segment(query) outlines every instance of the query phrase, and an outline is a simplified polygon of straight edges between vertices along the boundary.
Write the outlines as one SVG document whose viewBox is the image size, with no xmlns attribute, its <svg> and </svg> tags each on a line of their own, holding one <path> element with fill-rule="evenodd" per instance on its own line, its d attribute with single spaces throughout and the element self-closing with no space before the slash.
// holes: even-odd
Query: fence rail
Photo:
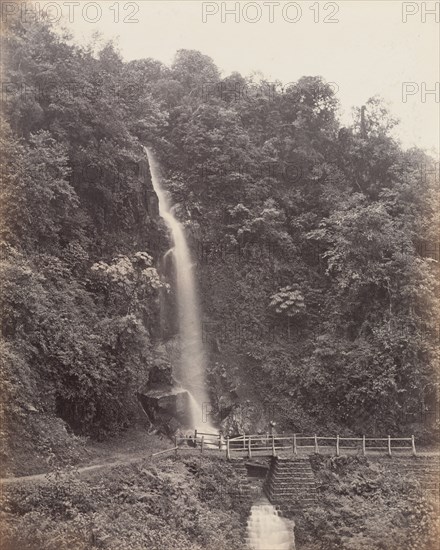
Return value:
<svg viewBox="0 0 440 550">
<path fill-rule="evenodd" d="M 390 457 L 393 450 L 410 450 L 414 456 L 416 454 L 415 439 L 413 435 L 407 438 L 377 437 L 342 437 L 338 435 L 334 436 L 306 436 L 294 434 L 289 435 L 284 434 L 280 435 L 244 435 L 227 440 L 227 457 L 230 458 L 231 454 L 246 451 L 250 458 L 253 452 L 267 451 L 270 450 L 272 455 L 276 455 L 276 451 L 291 449 L 293 454 L 297 455 L 300 449 L 314 449 L 315 454 L 319 454 L 319 450 L 320 444 L 325 442 L 324 447 L 335 447 L 336 456 L 339 456 L 341 449 L 361 449 L 364 457 L 369 450 L 385 450 Z M 408 443 L 403 445 L 393 445 L 393 442 Z M 376 444 L 382 442 L 386 442 L 386 445 L 378 445 Z M 376 445 L 369 444 L 370 442 Z M 354 443 L 350 445 L 349 442 Z"/>
<path fill-rule="evenodd" d="M 154 457 L 173 452 L 177 455 L 179 451 L 189 451 L 195 448 L 199 448 L 202 455 L 207 450 L 223 450 L 226 445 L 225 441 L 219 433 L 216 434 L 199 432 L 195 429 L 194 434 L 195 435 L 174 437 L 174 446 L 168 449 L 163 450 L 153 454 L 150 456 Z"/>
<path fill-rule="evenodd" d="M 338 435 L 334 436 L 307 436 L 295 434 L 265 435 L 243 435 L 236 437 L 223 439 L 221 434 L 204 433 L 195 431 L 193 437 L 174 437 L 174 447 L 152 454 L 153 457 L 174 451 L 177 457 L 178 451 L 190 450 L 194 448 L 199 448 L 202 455 L 207 450 L 226 450 L 226 458 L 230 459 L 232 455 L 247 455 L 250 459 L 253 453 L 262 453 L 266 456 L 276 456 L 277 451 L 288 452 L 298 456 L 301 449 L 313 449 L 313 453 L 320 454 L 320 445 L 325 448 L 334 447 L 336 456 L 340 456 L 341 449 L 352 450 L 361 450 L 363 457 L 370 451 L 386 451 L 387 455 L 392 457 L 392 451 L 411 451 L 412 455 L 416 456 L 415 435 L 406 438 L 378 437 L 342 437 Z M 378 445 L 381 441 L 387 444 Z M 404 445 L 394 445 L 398 442 Z M 349 442 L 355 443 L 350 445 Z"/>
</svg>

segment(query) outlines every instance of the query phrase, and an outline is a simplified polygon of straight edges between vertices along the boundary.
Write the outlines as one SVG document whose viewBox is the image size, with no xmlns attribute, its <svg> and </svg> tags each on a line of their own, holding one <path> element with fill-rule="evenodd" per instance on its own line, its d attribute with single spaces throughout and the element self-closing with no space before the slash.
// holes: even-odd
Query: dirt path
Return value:
<svg viewBox="0 0 440 550">
<path fill-rule="evenodd" d="M 118 453 L 109 458 L 111 460 L 77 468 L 76 472 L 80 475 L 95 471 L 129 464 L 141 461 L 148 458 L 151 458 L 151 453 L 145 452 L 139 453 L 129 453 L 125 454 Z M 48 477 L 54 471 L 45 473 L 33 475 L 12 477 L 0 478 L 0 485 L 8 485 L 17 483 L 30 482 L 46 481 Z"/>
<path fill-rule="evenodd" d="M 97 462 L 86 466 L 78 467 L 74 470 L 80 475 L 83 475 L 101 470 L 127 465 L 145 460 L 156 461 L 163 457 L 173 456 L 173 452 L 170 447 L 170 452 L 154 457 L 151 450 L 146 450 L 129 453 L 124 453 L 118 452 L 107 457 L 105 461 Z M 48 477 L 55 472 L 51 471 L 46 473 L 23 476 L 17 476 L 4 478 L 0 478 L 0 487 L 14 484 L 30 482 L 48 481 Z M 187 448 L 183 448 L 178 451 L 181 457 L 183 451 L 186 455 L 191 454 L 200 454 L 199 450 Z M 217 456 L 219 453 L 214 451 Z"/>
</svg>

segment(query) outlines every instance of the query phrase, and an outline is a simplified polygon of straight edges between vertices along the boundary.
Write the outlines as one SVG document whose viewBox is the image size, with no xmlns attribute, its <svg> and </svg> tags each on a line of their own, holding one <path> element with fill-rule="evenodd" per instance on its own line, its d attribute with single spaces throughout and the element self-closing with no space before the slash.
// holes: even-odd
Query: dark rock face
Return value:
<svg viewBox="0 0 440 550">
<path fill-rule="evenodd" d="M 138 394 L 139 399 L 151 422 L 155 424 L 160 429 L 169 435 L 174 434 L 181 426 L 189 426 L 190 420 L 189 416 L 190 404 L 190 398 L 189 394 L 186 390 L 179 388 L 164 388 L 160 389 L 152 389 Z"/>
<path fill-rule="evenodd" d="M 149 373 L 148 384 L 147 386 L 149 390 L 162 389 L 173 386 L 173 382 L 172 370 L 171 366 L 153 366 Z"/>
</svg>

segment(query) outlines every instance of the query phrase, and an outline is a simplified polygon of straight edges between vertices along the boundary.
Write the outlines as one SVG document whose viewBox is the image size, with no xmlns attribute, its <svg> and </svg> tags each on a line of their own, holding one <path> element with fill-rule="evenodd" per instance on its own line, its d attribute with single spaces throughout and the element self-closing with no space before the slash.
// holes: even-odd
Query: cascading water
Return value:
<svg viewBox="0 0 440 550">
<path fill-rule="evenodd" d="M 174 259 L 176 278 L 176 287 L 181 355 L 181 360 L 176 377 L 184 388 L 190 393 L 190 415 L 193 427 L 197 427 L 203 424 L 204 431 L 209 431 L 206 419 L 202 417 L 202 408 L 204 403 L 207 408 L 209 401 L 205 386 L 206 361 L 202 341 L 202 336 L 197 295 L 190 252 L 182 226 L 174 216 L 167 197 L 161 185 L 159 169 L 153 153 L 150 149 L 145 148 L 149 164 L 153 187 L 158 198 L 159 206 L 159 213 L 166 223 L 170 231 L 173 243 L 172 251 Z"/>
<path fill-rule="evenodd" d="M 295 550 L 294 533 L 287 520 L 279 516 L 277 510 L 265 498 L 259 502 L 255 503 L 252 507 L 247 526 L 247 536 L 250 549 L 255 550 Z"/>
</svg>

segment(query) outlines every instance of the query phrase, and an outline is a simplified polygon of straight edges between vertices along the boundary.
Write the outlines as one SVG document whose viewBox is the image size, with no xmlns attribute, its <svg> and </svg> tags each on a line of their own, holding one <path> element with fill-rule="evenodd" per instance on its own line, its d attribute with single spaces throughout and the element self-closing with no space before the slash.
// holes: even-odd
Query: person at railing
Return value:
<svg viewBox="0 0 440 550">
<path fill-rule="evenodd" d="M 276 430 L 275 428 L 276 424 L 274 421 L 270 421 L 269 424 L 269 433 L 270 439 L 268 436 L 266 446 L 271 446 L 272 444 L 272 437 L 276 434 Z"/>
<path fill-rule="evenodd" d="M 220 450 L 224 450 L 225 446 L 225 441 L 222 430 L 219 430 L 219 448 Z"/>
</svg>

